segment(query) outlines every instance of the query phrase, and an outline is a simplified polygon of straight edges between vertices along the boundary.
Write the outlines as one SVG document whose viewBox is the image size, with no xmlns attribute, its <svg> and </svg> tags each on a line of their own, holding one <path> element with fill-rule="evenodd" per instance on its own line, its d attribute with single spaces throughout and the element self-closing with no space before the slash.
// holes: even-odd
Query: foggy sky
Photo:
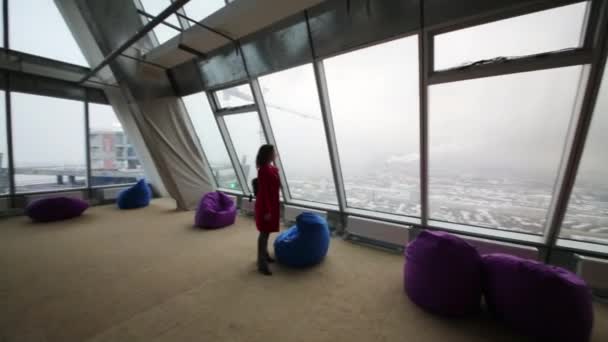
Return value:
<svg viewBox="0 0 608 342">
<path fill-rule="evenodd" d="M 223 0 L 192 0 L 183 7 L 187 16 L 192 19 L 199 21 L 226 5 Z M 159 14 L 171 4 L 170 0 L 141 0 L 143 6 L 146 12 L 155 16 Z M 154 31 L 160 44 L 165 42 L 176 36 L 179 32 L 165 25 L 160 24 L 154 30 Z M 167 22 L 180 28 L 178 17 L 176 15 L 172 15 L 167 18 Z"/>
<path fill-rule="evenodd" d="M 9 12 L 10 38 L 10 45 L 11 49 L 79 65 L 89 66 L 63 18 L 61 14 L 52 0 L 19 0 L 17 1 L 10 1 Z"/>
</svg>

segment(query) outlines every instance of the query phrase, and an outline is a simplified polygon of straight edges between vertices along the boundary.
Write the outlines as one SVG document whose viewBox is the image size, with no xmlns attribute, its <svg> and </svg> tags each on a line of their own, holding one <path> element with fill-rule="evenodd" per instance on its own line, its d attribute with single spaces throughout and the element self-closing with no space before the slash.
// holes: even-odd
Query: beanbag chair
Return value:
<svg viewBox="0 0 608 342">
<path fill-rule="evenodd" d="M 203 228 L 213 229 L 225 227 L 235 223 L 237 211 L 235 203 L 230 197 L 223 193 L 218 191 L 219 192 L 211 192 L 202 197 L 197 208 L 195 216 L 195 226 Z"/>
<path fill-rule="evenodd" d="M 593 323 L 593 312 L 590 290 L 584 281 L 574 274 L 562 268 L 505 254 L 489 254 L 483 256 L 483 290 L 489 310 L 497 317 L 515 329 L 531 336 L 540 341 L 589 341 Z"/>
<path fill-rule="evenodd" d="M 418 237 L 407 246 L 405 253 L 406 262 L 404 268 L 404 289 L 410 299 L 416 304 L 432 313 L 450 316 L 460 316 L 480 311 L 481 293 L 481 258 L 475 248 L 456 236 L 443 232 L 425 230 L 420 233 Z"/>
<path fill-rule="evenodd" d="M 316 214 L 308 212 L 304 212 L 296 217 L 296 225 L 281 233 L 275 240 L 274 245 L 276 259 L 282 264 L 293 267 L 308 267 L 320 263 L 326 255 L 330 244 L 330 232 L 326 220 L 322 217 Z"/>
<path fill-rule="evenodd" d="M 145 179 L 141 179 L 141 180 L 131 187 L 120 192 L 117 199 L 117 204 L 120 209 L 132 209 L 145 207 L 149 205 L 152 195 L 151 190 Z"/>
<path fill-rule="evenodd" d="M 26 215 L 36 222 L 48 222 L 68 219 L 80 216 L 89 206 L 89 205 L 86 201 L 74 198 L 66 197 L 54 197 L 52 198 L 46 198 L 34 201 L 27 206 L 25 210 Z"/>
</svg>

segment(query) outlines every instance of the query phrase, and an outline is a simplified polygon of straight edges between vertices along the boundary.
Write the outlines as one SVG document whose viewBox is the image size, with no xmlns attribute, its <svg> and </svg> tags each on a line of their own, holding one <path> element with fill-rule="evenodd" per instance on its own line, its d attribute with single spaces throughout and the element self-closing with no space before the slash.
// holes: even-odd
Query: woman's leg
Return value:
<svg viewBox="0 0 608 342">
<path fill-rule="evenodd" d="M 258 239 L 258 254 L 257 258 L 258 270 L 263 274 L 268 275 L 272 274 L 268 268 L 268 258 L 267 245 L 269 236 L 269 232 L 260 232 Z"/>
</svg>

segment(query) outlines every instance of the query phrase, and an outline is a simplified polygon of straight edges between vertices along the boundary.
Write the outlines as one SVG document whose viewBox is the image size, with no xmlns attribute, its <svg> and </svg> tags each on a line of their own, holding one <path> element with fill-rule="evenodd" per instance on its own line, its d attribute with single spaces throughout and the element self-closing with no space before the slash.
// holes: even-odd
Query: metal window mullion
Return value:
<svg viewBox="0 0 608 342">
<path fill-rule="evenodd" d="M 181 26 L 183 31 L 187 30 L 191 26 L 189 22 L 184 18 L 179 15 L 177 15 L 178 22 L 180 23 L 180 27 Z M 186 16 L 185 8 L 183 6 L 176 11 L 176 13 Z M 175 0 L 171 0 L 171 2 L 175 2 Z"/>
<path fill-rule="evenodd" d="M 603 39 L 605 38 L 596 34 L 599 26 L 598 24 L 601 19 L 601 11 L 604 4 L 606 0 L 592 0 L 587 9 L 587 13 L 586 24 L 583 28 L 582 39 L 582 46 L 588 48 L 592 48 L 596 43 L 596 39 Z"/>
<path fill-rule="evenodd" d="M 428 32 L 421 30 L 418 37 L 419 73 L 419 112 L 420 166 L 420 196 L 421 218 L 421 226 L 426 227 L 429 219 L 428 182 L 428 155 L 429 151 L 428 144 L 428 135 L 429 131 L 428 122 L 428 76 L 433 64 L 434 53 L 433 52 L 433 38 Z"/>
<path fill-rule="evenodd" d="M 561 226 L 565 217 L 569 202 L 570 196 L 574 187 L 579 166 L 584 152 L 584 149 L 600 89 L 602 85 L 602 78 L 604 74 L 608 52 L 608 42 L 604 39 L 598 41 L 598 45 L 594 48 L 593 59 L 590 68 L 589 77 L 587 81 L 581 107 L 573 134 L 572 142 L 567 148 L 566 154 L 563 158 L 565 165 L 563 165 L 563 176 L 558 181 L 557 193 L 554 196 L 554 202 L 551 207 L 546 224 L 546 233 L 545 240 L 546 244 L 549 248 L 546 257 L 547 262 L 550 259 L 552 250 L 558 238 Z M 608 19 L 605 15 L 599 23 L 600 27 L 600 36 L 605 37 L 608 32 Z M 608 3 L 604 1 L 602 11 L 608 11 Z"/>
<path fill-rule="evenodd" d="M 214 113 L 214 117 L 223 140 L 234 170 L 241 187 L 242 192 L 245 194 L 249 194 L 251 193 L 247 179 L 244 173 L 240 162 L 235 150 L 230 136 L 228 131 L 223 117 L 215 114 L 217 109 L 217 104 L 215 101 L 214 94 L 206 92 L 209 102 Z"/>
<path fill-rule="evenodd" d="M 342 216 L 346 215 L 346 209 L 347 205 L 344 182 L 342 172 L 338 151 L 334 127 L 329 96 L 325 74 L 324 65 L 322 60 L 316 60 L 313 64 L 316 82 L 320 104 L 327 143 L 330 159 L 339 208 Z"/>
<path fill-rule="evenodd" d="M 252 92 L 257 108 L 258 115 L 266 138 L 266 141 L 274 146 L 277 154 L 276 162 L 279 172 L 281 186 L 283 193 L 284 201 L 288 203 L 291 201 L 291 196 L 285 174 L 279 151 L 272 129 L 259 83 L 257 78 L 253 78 L 250 83 Z"/>
<path fill-rule="evenodd" d="M 4 31 L 3 38 L 4 45 L 3 45 L 6 50 L 10 49 L 9 27 L 9 0 L 3 0 L 3 14 L 2 12 L 3 18 L 3 27 Z"/>
<path fill-rule="evenodd" d="M 16 192 L 15 173 L 14 159 L 13 136 L 12 131 L 13 127 L 12 120 L 12 105 L 10 87 L 10 77 L 11 77 L 9 73 L 5 73 L 6 86 L 5 93 L 5 105 L 6 133 L 8 166 L 9 182 L 9 193 L 11 200 L 11 208 L 16 208 L 15 197 Z"/>
<path fill-rule="evenodd" d="M 92 185 L 92 171 L 91 166 L 92 164 L 90 146 L 90 111 L 88 97 L 88 92 L 85 88 L 84 114 L 85 144 L 86 166 L 86 182 L 88 198 L 91 198 L 93 193 Z"/>
</svg>

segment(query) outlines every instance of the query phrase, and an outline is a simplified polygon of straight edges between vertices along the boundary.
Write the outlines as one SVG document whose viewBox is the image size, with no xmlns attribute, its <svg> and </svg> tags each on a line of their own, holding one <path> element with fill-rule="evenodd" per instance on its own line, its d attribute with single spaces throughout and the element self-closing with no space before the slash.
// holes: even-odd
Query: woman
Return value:
<svg viewBox="0 0 608 342">
<path fill-rule="evenodd" d="M 257 259 L 258 271 L 265 275 L 272 275 L 268 267 L 268 262 L 274 261 L 270 256 L 267 248 L 268 240 L 270 233 L 279 231 L 279 221 L 280 213 L 279 200 L 280 182 L 278 169 L 273 165 L 276 157 L 275 149 L 273 145 L 264 145 L 259 148 L 256 160 L 256 166 L 258 170 L 255 212 L 256 225 L 259 232 L 258 243 L 258 254 Z"/>
</svg>

